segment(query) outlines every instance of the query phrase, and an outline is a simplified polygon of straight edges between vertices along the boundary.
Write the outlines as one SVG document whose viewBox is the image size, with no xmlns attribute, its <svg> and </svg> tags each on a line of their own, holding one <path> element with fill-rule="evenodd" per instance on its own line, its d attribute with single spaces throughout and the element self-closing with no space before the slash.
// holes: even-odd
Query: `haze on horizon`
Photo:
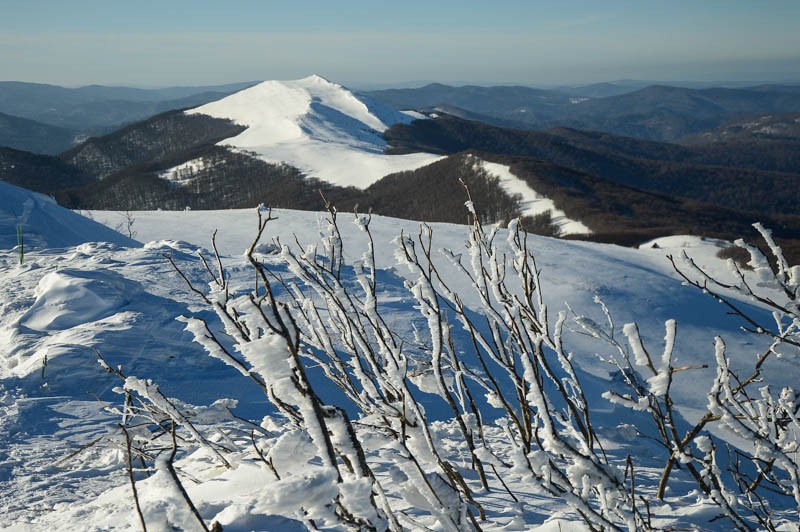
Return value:
<svg viewBox="0 0 800 532">
<path fill-rule="evenodd" d="M 315 73 L 353 86 L 402 84 L 417 80 L 459 83 L 575 84 L 624 79 L 675 81 L 800 81 L 800 35 L 795 26 L 800 17 L 800 2 L 789 0 L 757 2 L 734 0 L 641 2 L 632 0 L 585 1 L 569 0 L 499 0 L 493 3 L 411 0 L 398 4 L 357 0 L 326 1 L 186 0 L 136 2 L 30 0 L 5 4 L 0 22 L 0 79 L 77 86 L 91 84 L 150 86 L 218 84 L 260 79 L 296 79 Z"/>
</svg>

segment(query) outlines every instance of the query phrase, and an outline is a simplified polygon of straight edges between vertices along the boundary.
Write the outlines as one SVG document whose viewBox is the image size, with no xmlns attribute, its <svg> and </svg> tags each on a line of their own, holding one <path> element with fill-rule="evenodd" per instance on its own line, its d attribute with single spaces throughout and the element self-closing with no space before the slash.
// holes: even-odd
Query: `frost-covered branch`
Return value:
<svg viewBox="0 0 800 532">
<path fill-rule="evenodd" d="M 627 392 L 611 390 L 603 395 L 613 403 L 649 413 L 663 446 L 669 453 L 657 491 L 659 499 L 664 496 L 672 470 L 676 467 L 685 468 L 708 497 L 738 529 L 747 530 L 754 528 L 745 517 L 748 513 L 763 527 L 775 530 L 765 492 L 779 493 L 792 500 L 800 519 L 798 448 L 800 401 L 792 388 L 784 388 L 776 395 L 763 382 L 764 367 L 770 358 L 795 355 L 800 343 L 800 314 L 798 307 L 800 267 L 790 267 L 768 231 L 759 224 L 754 225 L 773 254 L 773 266 L 758 249 L 739 240 L 736 244 L 750 252 L 752 272 L 745 272 L 731 259 L 727 264 L 735 282 L 724 282 L 706 272 L 684 253 L 679 261 L 669 256 L 674 268 L 685 283 L 703 291 L 723 304 L 734 315 L 742 319 L 744 331 L 771 338 L 771 345 L 757 357 L 749 375 L 744 377 L 733 371 L 726 355 L 726 345 L 720 337 L 716 339 L 714 359 L 717 370 L 715 379 L 709 392 L 707 410 L 694 425 L 680 433 L 671 395 L 671 384 L 677 373 L 697 367 L 675 368 L 670 361 L 675 339 L 675 323 L 668 321 L 664 352 L 660 365 L 656 365 L 644 345 L 635 324 L 627 324 L 622 330 L 629 341 L 627 347 L 620 344 L 608 333 L 592 325 L 582 324 L 589 334 L 612 345 L 615 352 L 608 360 L 620 370 Z M 734 452 L 736 457 L 729 469 L 733 487 L 729 485 L 717 461 L 718 453 L 711 430 L 727 430 L 746 443 Z M 731 294 L 751 300 L 772 310 L 774 325 L 761 324 Z"/>
</svg>

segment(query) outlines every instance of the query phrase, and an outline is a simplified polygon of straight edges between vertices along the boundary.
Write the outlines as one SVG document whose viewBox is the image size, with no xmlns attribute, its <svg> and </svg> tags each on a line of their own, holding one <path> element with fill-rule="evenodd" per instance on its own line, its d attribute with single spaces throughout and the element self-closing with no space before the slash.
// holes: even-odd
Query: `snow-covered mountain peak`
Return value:
<svg viewBox="0 0 800 532">
<path fill-rule="evenodd" d="M 411 169 L 432 162 L 437 158 L 429 155 L 387 156 L 383 153 L 386 146 L 382 133 L 395 123 L 408 123 L 414 118 L 361 96 L 316 74 L 302 79 L 283 81 L 266 81 L 221 99 L 188 111 L 187 114 L 202 114 L 230 120 L 248 127 L 242 134 L 223 140 L 221 144 L 253 152 L 269 162 L 285 162 L 297 167 L 309 175 L 332 183 L 355 186 L 363 188 L 392 172 Z"/>
<path fill-rule="evenodd" d="M 299 80 L 266 81 L 187 112 L 191 114 L 204 114 L 220 118 L 226 118 L 258 130 L 258 136 L 251 131 L 243 134 L 252 141 L 280 140 L 302 136 L 310 138 L 319 137 L 328 137 L 333 128 L 345 135 L 363 139 L 357 129 L 382 132 L 395 123 L 409 121 L 407 117 L 392 109 L 371 102 L 367 103 L 344 87 L 317 75 L 313 75 Z"/>
<path fill-rule="evenodd" d="M 307 77 L 296 81 L 299 83 L 316 84 L 323 85 L 327 85 L 331 86 L 342 87 L 342 86 L 331 81 L 324 77 L 317 74 L 313 74 Z"/>
</svg>

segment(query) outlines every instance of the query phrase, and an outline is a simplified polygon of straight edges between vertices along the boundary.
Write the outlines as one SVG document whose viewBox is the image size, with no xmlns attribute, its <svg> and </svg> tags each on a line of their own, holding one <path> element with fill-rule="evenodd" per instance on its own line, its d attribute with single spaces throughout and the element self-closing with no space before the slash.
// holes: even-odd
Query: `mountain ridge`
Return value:
<svg viewBox="0 0 800 532">
<path fill-rule="evenodd" d="M 49 155 L 55 155 L 73 146 L 81 136 L 78 131 L 50 125 L 37 121 L 0 112 L 0 146 L 20 150 Z"/>
<path fill-rule="evenodd" d="M 444 154 L 473 150 L 501 155 L 530 157 L 577 170 L 622 184 L 657 193 L 687 196 L 738 210 L 774 213 L 796 213 L 800 198 L 795 192 L 800 169 L 791 165 L 782 171 L 749 168 L 747 157 L 737 162 L 737 166 L 726 166 L 723 153 L 611 135 L 600 132 L 586 132 L 560 128 L 560 134 L 539 131 L 510 129 L 448 116 L 442 116 L 435 119 L 395 126 L 385 133 L 394 152 L 421 151 Z M 757 151 L 750 161 L 760 164 L 775 163 L 770 159 L 760 162 Z M 781 159 L 781 153 L 775 153 L 774 158 Z"/>
<path fill-rule="evenodd" d="M 68 88 L 55 85 L 10 81 L 0 82 L 0 112 L 53 126 L 76 130 L 88 136 L 107 133 L 126 124 L 149 118 L 158 113 L 174 109 L 190 107 L 215 100 L 251 84 L 250 82 L 206 87 L 175 87 L 159 89 L 147 89 L 93 85 L 75 88 Z"/>
</svg>

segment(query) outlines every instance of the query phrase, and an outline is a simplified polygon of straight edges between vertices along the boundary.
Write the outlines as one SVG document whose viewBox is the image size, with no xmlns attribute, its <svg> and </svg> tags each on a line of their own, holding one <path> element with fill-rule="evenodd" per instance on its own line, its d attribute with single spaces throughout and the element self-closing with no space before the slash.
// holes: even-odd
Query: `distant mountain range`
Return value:
<svg viewBox="0 0 800 532">
<path fill-rule="evenodd" d="M 57 154 L 77 143 L 83 137 L 78 131 L 50 125 L 16 116 L 0 113 L 0 146 L 45 154 Z"/>
<path fill-rule="evenodd" d="M 534 190 L 552 199 L 570 218 L 580 220 L 595 231 L 594 239 L 627 244 L 647 240 L 646 236 L 674 232 L 713 235 L 729 238 L 748 233 L 749 223 L 765 220 L 781 236 L 792 239 L 800 238 L 800 189 L 796 185 L 800 179 L 800 150 L 785 151 L 786 143 L 766 144 L 741 143 L 683 146 L 558 127 L 546 132 L 508 129 L 449 116 L 442 116 L 432 120 L 419 120 L 407 125 L 396 125 L 385 133 L 394 153 L 422 151 L 451 155 L 471 151 L 485 159 L 510 165 L 512 172 L 527 181 Z"/>
<path fill-rule="evenodd" d="M 738 143 L 755 143 L 762 144 L 780 142 L 796 143 L 800 141 L 800 113 L 781 113 L 779 114 L 764 114 L 733 120 L 713 129 L 705 131 L 682 139 L 683 144 Z"/>
<path fill-rule="evenodd" d="M 178 87 L 159 89 L 142 89 L 123 87 L 88 86 L 77 88 L 66 88 L 52 85 L 17 82 L 0 82 L 0 145 L 39 153 L 54 154 L 65 150 L 87 137 L 108 133 L 126 124 L 145 119 L 167 110 L 187 108 L 216 100 L 253 84 L 245 83 L 205 87 Z"/>
<path fill-rule="evenodd" d="M 95 180 L 83 171 L 57 157 L 0 147 L 0 180 L 35 191 L 52 194 L 59 190 L 75 188 L 90 184 Z"/>
<path fill-rule="evenodd" d="M 142 119 L 167 110 L 194 106 L 217 99 L 252 85 L 252 82 L 217 86 L 179 87 L 155 89 L 144 89 L 125 87 L 111 87 L 94 85 L 77 88 L 66 88 L 52 85 L 18 82 L 0 82 L 0 112 L 22 117 L 52 125 L 80 130 L 89 130 L 95 128 L 107 128 Z"/>
<path fill-rule="evenodd" d="M 518 87 L 480 87 L 474 86 L 454 87 L 438 84 L 432 84 L 418 89 L 396 89 L 367 92 L 368 96 L 399 108 L 445 112 L 452 115 L 502 126 L 532 129 L 545 129 L 558 126 L 605 132 L 649 140 L 672 141 L 723 125 L 731 120 L 758 114 L 800 112 L 800 85 L 791 86 L 767 85 L 740 89 L 718 88 L 695 89 L 663 86 L 651 86 L 630 92 L 614 94 L 616 87 L 598 86 L 569 92 Z M 592 98 L 591 94 L 603 94 Z"/>
<path fill-rule="evenodd" d="M 730 121 L 766 114 L 800 112 L 800 85 L 764 85 L 740 88 L 691 88 L 660 85 L 647 85 L 643 82 L 630 81 L 543 89 L 518 86 L 451 86 L 433 83 L 419 88 L 377 90 L 360 93 L 359 98 L 382 103 L 396 109 L 409 109 L 442 113 L 505 127 L 540 130 L 555 127 L 571 127 L 659 141 L 680 141 L 721 126 Z M 255 84 L 251 82 L 205 87 L 178 87 L 159 89 L 95 86 L 67 88 L 50 85 L 16 82 L 0 82 L 0 113 L 10 115 L 0 120 L 0 145 L 34 152 L 53 154 L 68 149 L 78 140 L 111 132 L 124 125 L 148 118 L 164 111 L 190 108 L 217 100 Z M 62 130 L 48 132 L 46 126 L 54 126 Z M 39 123 L 21 122 L 22 118 Z"/>
<path fill-rule="evenodd" d="M 470 150 L 503 155 L 530 157 L 577 170 L 625 185 L 664 194 L 677 195 L 745 211 L 779 213 L 797 213 L 800 202 L 800 187 L 795 186 L 800 178 L 800 155 L 797 151 L 773 152 L 745 143 L 722 150 L 704 145 L 693 147 L 647 141 L 601 133 L 559 128 L 546 132 L 509 129 L 448 116 L 432 120 L 416 121 L 408 125 L 397 125 L 385 133 L 394 153 L 425 152 L 447 154 Z"/>
<path fill-rule="evenodd" d="M 459 179 L 471 186 L 485 222 L 501 221 L 523 213 L 518 190 L 549 198 L 564 215 L 589 227 L 591 239 L 633 245 L 664 234 L 691 233 L 733 238 L 747 233 L 751 222 L 759 220 L 771 226 L 790 252 L 800 251 L 800 156 L 794 127 L 797 115 L 764 114 L 705 131 L 706 140 L 688 138 L 683 145 L 565 127 L 537 131 L 482 122 L 424 109 L 402 113 L 372 96 L 361 95 L 315 75 L 301 80 L 264 82 L 192 109 L 168 111 L 83 142 L 53 158 L 11 149 L 0 150 L 0 179 L 53 195 L 68 207 L 123 210 L 251 207 L 262 203 L 278 207 L 317 209 L 328 199 L 341 210 L 353 209 L 428 221 L 464 222 L 464 194 Z M 594 103 L 596 109 L 622 109 L 626 104 L 636 112 L 635 101 L 657 103 L 661 95 L 675 105 L 671 113 L 693 114 L 697 121 L 767 106 L 789 106 L 799 95 L 794 87 L 709 90 L 652 87 L 627 94 L 573 102 L 576 96 L 554 91 L 536 91 L 538 109 L 556 111 Z M 535 94 L 520 87 L 462 89 L 432 86 L 429 102 L 452 96 L 451 105 L 475 103 L 476 112 L 462 112 L 474 117 Z M 527 227 L 546 234 L 558 234 L 546 212 L 526 220 Z M 505 178 L 486 168 L 504 168 Z M 503 104 L 481 101 L 495 97 Z M 516 180 L 511 188 L 503 179 Z"/>
</svg>

